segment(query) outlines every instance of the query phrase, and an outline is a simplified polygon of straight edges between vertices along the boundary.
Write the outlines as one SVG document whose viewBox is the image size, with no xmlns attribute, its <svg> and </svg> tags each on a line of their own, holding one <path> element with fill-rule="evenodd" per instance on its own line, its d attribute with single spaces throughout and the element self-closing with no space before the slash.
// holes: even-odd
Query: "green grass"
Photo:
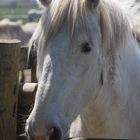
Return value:
<svg viewBox="0 0 140 140">
<path fill-rule="evenodd" d="M 8 18 L 12 20 L 16 20 L 21 19 L 26 20 L 28 11 L 31 9 L 38 9 L 38 6 L 37 5 L 34 5 L 30 6 L 18 6 L 14 8 L 15 7 L 5 6 L 0 6 L 0 20 L 4 18 Z"/>
</svg>

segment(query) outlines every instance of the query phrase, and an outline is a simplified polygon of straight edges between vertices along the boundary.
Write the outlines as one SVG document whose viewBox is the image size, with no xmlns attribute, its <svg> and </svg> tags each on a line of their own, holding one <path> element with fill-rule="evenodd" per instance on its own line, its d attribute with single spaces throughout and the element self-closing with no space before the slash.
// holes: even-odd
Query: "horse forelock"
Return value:
<svg viewBox="0 0 140 140">
<path fill-rule="evenodd" d="M 77 24 L 79 29 L 81 25 L 81 29 L 86 31 L 89 25 L 86 21 L 86 18 L 88 17 L 85 16 L 87 11 L 85 10 L 86 8 L 84 1 L 85 0 L 76 0 L 78 1 L 72 0 L 54 0 L 50 5 L 46 13 L 47 16 L 44 16 L 44 19 L 42 19 L 42 26 L 45 27 L 44 34 L 47 37 L 45 38 L 48 42 L 48 40 L 54 37 L 57 32 L 61 29 L 62 25 L 67 24 L 68 29 L 69 33 L 69 34 L 72 40 L 74 34 L 78 32 L 77 27 L 76 29 Z"/>
<path fill-rule="evenodd" d="M 69 31 L 70 37 L 73 38 L 74 34 L 78 34 L 77 25 L 81 30 L 88 31 L 89 22 L 87 22 L 87 20 L 91 21 L 90 20 L 91 17 L 87 17 L 87 13 L 89 10 L 86 4 L 86 0 L 53 0 L 49 6 L 48 7 L 41 21 L 42 27 L 42 32 L 40 38 L 42 39 L 43 37 L 43 42 L 46 42 L 55 36 L 59 31 L 64 24 L 67 24 Z M 100 13 L 100 21 L 99 25 L 101 29 L 102 39 L 103 44 L 106 44 L 106 46 L 115 47 L 120 46 L 120 43 L 124 43 L 127 37 L 127 36 L 131 31 L 133 21 L 131 21 L 131 17 L 129 20 L 130 14 L 129 14 L 132 4 L 127 10 L 123 10 L 125 9 L 123 3 L 118 0 L 102 0 L 104 1 L 100 1 L 98 8 L 90 12 L 95 12 Z M 107 42 L 109 43 L 104 43 Z"/>
</svg>

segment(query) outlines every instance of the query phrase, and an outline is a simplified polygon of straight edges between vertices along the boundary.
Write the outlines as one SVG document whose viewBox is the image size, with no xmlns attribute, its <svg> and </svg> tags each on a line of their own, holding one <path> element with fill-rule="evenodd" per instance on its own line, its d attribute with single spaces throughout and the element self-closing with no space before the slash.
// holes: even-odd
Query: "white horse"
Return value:
<svg viewBox="0 0 140 140">
<path fill-rule="evenodd" d="M 37 69 L 38 87 L 34 107 L 26 123 L 26 131 L 28 139 L 45 140 L 63 140 L 71 137 L 98 138 L 140 138 L 140 50 L 136 32 L 134 26 L 140 22 L 139 17 L 138 10 L 140 6 L 133 1 L 127 0 L 46 0 L 40 0 L 40 1 L 46 9 L 36 31 L 31 40 L 37 49 Z"/>
</svg>

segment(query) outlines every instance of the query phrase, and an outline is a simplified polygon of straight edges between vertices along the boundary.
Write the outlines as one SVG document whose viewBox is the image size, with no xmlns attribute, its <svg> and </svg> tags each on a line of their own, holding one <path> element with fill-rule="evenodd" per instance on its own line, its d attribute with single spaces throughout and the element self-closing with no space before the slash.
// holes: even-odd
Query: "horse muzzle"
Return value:
<svg viewBox="0 0 140 140">
<path fill-rule="evenodd" d="M 55 126 L 55 125 L 49 128 L 44 127 L 44 124 L 40 124 L 26 123 L 25 132 L 26 132 L 26 136 L 28 140 L 62 140 L 62 133 L 61 129 L 57 126 Z"/>
</svg>

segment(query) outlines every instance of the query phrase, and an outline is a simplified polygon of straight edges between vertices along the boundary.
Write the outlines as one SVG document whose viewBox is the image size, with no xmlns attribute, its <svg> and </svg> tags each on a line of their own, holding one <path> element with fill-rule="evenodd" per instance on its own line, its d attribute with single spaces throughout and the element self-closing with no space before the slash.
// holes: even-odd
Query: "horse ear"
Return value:
<svg viewBox="0 0 140 140">
<path fill-rule="evenodd" d="M 37 2 L 44 6 L 46 6 L 50 4 L 52 0 L 37 0 Z"/>
<path fill-rule="evenodd" d="M 87 5 L 91 7 L 92 5 L 95 9 L 98 5 L 100 0 L 86 0 Z"/>
</svg>

